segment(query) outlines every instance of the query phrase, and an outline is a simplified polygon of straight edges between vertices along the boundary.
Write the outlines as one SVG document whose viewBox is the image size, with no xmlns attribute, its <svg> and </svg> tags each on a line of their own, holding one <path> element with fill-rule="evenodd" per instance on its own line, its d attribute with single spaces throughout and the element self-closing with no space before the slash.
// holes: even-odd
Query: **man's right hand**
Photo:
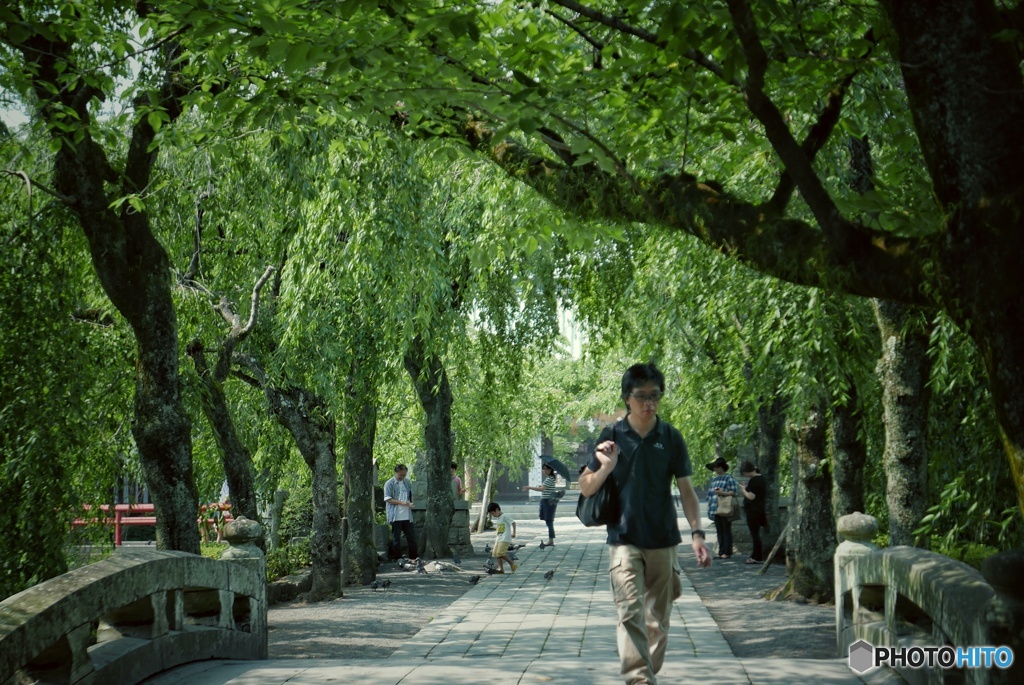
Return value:
<svg viewBox="0 0 1024 685">
<path fill-rule="evenodd" d="M 612 471 L 617 464 L 619 456 L 619 452 L 617 444 L 611 440 L 607 440 L 597 445 L 595 453 L 595 457 L 600 463 L 602 469 L 607 468 Z"/>
</svg>

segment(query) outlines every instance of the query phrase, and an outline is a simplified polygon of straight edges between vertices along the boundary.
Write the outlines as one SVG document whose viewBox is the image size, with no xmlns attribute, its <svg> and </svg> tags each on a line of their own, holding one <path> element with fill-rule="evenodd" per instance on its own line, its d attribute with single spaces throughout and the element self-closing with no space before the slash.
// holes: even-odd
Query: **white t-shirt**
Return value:
<svg viewBox="0 0 1024 685">
<path fill-rule="evenodd" d="M 384 490 L 385 500 L 392 499 L 402 501 L 412 501 L 411 489 L 407 479 L 399 480 L 393 477 L 386 482 Z M 409 507 L 393 504 L 387 501 L 386 506 L 386 514 L 387 522 L 390 524 L 396 521 L 412 521 L 412 513 Z"/>
<path fill-rule="evenodd" d="M 512 542 L 512 525 L 515 519 L 509 514 L 503 514 L 499 517 L 491 518 L 496 530 L 496 542 Z"/>
</svg>

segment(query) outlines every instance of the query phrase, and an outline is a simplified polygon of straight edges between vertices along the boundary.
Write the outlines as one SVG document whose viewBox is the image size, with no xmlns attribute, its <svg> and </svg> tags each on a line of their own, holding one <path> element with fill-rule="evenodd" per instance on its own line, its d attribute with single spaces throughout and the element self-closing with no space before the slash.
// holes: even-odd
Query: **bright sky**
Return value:
<svg viewBox="0 0 1024 685">
<path fill-rule="evenodd" d="M 27 117 L 23 112 L 5 109 L 0 109 L 0 121 L 12 128 L 15 128 L 29 121 Z"/>
</svg>

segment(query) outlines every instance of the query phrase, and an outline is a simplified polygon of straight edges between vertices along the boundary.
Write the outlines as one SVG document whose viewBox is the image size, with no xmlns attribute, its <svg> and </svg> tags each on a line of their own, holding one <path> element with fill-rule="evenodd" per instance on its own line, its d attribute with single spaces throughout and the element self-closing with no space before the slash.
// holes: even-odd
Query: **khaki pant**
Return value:
<svg viewBox="0 0 1024 685">
<path fill-rule="evenodd" d="M 618 611 L 617 644 L 620 661 L 620 673 L 629 685 L 656 684 L 656 675 L 663 667 L 673 601 L 681 595 L 681 583 L 677 575 L 677 547 L 645 549 L 630 545 L 609 545 L 609 580 Z"/>
</svg>

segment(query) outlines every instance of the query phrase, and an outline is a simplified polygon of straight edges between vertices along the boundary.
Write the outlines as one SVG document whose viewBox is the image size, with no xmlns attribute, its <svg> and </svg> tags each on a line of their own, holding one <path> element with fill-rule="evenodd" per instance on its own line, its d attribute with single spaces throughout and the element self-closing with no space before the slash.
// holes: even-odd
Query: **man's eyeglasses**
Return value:
<svg viewBox="0 0 1024 685">
<path fill-rule="evenodd" d="M 661 393 L 643 394 L 633 393 L 629 395 L 642 404 L 658 404 L 664 395 Z"/>
</svg>

